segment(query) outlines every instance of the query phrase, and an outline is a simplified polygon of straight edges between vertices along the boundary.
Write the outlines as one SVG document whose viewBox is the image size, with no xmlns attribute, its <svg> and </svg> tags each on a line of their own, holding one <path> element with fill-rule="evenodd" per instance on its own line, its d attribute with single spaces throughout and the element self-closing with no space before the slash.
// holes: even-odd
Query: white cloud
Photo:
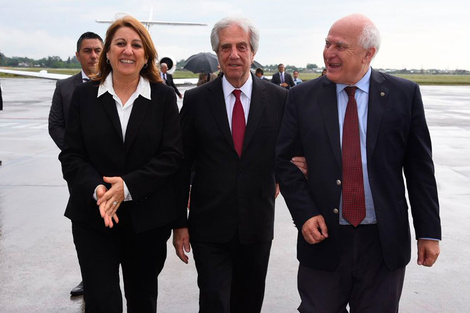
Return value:
<svg viewBox="0 0 470 313">
<path fill-rule="evenodd" d="M 281 62 L 303 67 L 308 63 L 323 64 L 321 53 L 325 37 L 331 24 L 340 17 L 353 13 L 362 13 L 368 16 L 376 23 L 382 34 L 382 48 L 372 65 L 376 67 L 401 68 L 419 68 L 470 69 L 470 60 L 467 56 L 470 46 L 468 39 L 470 9 L 465 0 L 449 0 L 444 2 L 436 0 L 418 0 L 374 1 L 370 0 L 354 1 L 353 11 L 349 10 L 351 2 L 346 0 L 324 1 L 299 0 L 294 2 L 275 0 L 242 0 L 238 1 L 218 0 L 187 0 L 163 1 L 145 0 L 129 1 L 121 0 L 83 1 L 61 0 L 25 0 L 12 2 L 0 11 L 0 51 L 9 56 L 24 56 L 39 58 L 57 55 L 64 59 L 74 54 L 76 40 L 84 31 L 95 31 L 104 37 L 108 25 L 95 23 L 95 19 L 113 19 L 118 12 L 125 12 L 139 19 L 146 19 L 152 6 L 154 19 L 160 20 L 201 22 L 208 23 L 208 27 L 174 27 L 152 26 L 151 32 L 160 55 L 172 55 L 178 60 L 202 51 L 210 51 L 209 34 L 214 23 L 221 18 L 233 14 L 246 16 L 256 23 L 261 32 L 260 47 L 256 60 L 263 64 L 273 64 Z"/>
</svg>

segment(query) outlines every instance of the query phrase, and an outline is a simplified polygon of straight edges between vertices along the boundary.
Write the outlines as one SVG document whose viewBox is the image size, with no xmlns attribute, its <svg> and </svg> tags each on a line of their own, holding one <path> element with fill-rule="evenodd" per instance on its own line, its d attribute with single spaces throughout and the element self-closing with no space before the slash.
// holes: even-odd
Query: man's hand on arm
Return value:
<svg viewBox="0 0 470 313">
<path fill-rule="evenodd" d="M 327 226 L 324 219 L 322 215 L 318 215 L 309 219 L 303 224 L 302 229 L 302 234 L 304 238 L 307 242 L 311 244 L 315 244 L 320 242 L 328 238 L 328 231 Z"/>
<path fill-rule="evenodd" d="M 190 251 L 190 246 L 189 233 L 188 228 L 175 228 L 177 229 L 173 229 L 173 243 L 175 250 L 176 254 L 184 263 L 188 264 L 189 257 L 187 255 Z"/>
<path fill-rule="evenodd" d="M 296 165 L 306 178 L 308 178 L 308 171 L 307 164 L 304 156 L 296 156 L 292 158 L 291 161 L 294 165 Z"/>
</svg>

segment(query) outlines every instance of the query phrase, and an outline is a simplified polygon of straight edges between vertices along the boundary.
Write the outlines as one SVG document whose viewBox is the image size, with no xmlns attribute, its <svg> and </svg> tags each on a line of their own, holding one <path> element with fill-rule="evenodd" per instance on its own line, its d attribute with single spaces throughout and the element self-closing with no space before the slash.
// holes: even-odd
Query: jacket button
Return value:
<svg viewBox="0 0 470 313">
<path fill-rule="evenodd" d="M 334 208 L 333 211 L 334 214 L 338 214 L 339 212 L 340 211 L 336 208 Z"/>
<path fill-rule="evenodd" d="M 341 180 L 337 179 L 339 180 L 336 180 L 336 183 L 339 187 L 342 183 Z"/>
</svg>

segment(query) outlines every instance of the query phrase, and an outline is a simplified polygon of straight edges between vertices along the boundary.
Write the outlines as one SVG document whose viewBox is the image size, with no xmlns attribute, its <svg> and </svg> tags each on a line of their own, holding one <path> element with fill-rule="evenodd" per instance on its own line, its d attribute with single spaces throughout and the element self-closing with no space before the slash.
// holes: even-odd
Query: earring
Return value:
<svg viewBox="0 0 470 313">
<path fill-rule="evenodd" d="M 144 63 L 144 68 L 147 68 L 148 67 L 148 63 L 146 63 L 145 65 Z"/>
<path fill-rule="evenodd" d="M 109 64 L 110 64 L 110 60 L 108 59 L 106 59 L 106 63 Z"/>
</svg>

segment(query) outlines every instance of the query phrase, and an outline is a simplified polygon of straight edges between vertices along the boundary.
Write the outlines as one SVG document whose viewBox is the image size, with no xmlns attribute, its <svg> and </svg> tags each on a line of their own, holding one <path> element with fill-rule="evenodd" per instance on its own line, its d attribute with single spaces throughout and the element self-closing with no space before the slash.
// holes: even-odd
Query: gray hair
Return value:
<svg viewBox="0 0 470 313">
<path fill-rule="evenodd" d="M 259 31 L 250 20 L 245 18 L 231 17 L 226 17 L 215 24 L 211 32 L 210 38 L 213 51 L 217 53 L 218 51 L 220 41 L 219 40 L 219 32 L 224 29 L 232 25 L 238 26 L 244 30 L 244 32 L 250 34 L 250 44 L 252 52 L 256 55 L 259 45 Z"/>
<path fill-rule="evenodd" d="M 359 45 L 366 49 L 366 50 L 372 47 L 376 48 L 376 52 L 374 56 L 376 55 L 379 50 L 381 42 L 381 37 L 379 31 L 373 23 L 372 23 L 365 25 L 361 34 L 359 38 Z"/>
</svg>

